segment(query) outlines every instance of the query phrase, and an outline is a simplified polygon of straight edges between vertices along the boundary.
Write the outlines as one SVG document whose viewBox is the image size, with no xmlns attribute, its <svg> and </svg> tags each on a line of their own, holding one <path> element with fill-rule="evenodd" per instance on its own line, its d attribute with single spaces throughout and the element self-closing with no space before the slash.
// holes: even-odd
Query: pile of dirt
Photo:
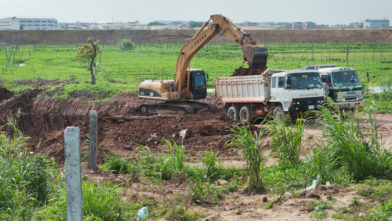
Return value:
<svg viewBox="0 0 392 221">
<path fill-rule="evenodd" d="M 8 89 L 1 87 L 0 88 L 0 102 L 3 102 L 1 101 L 6 100 L 15 95 L 14 94 L 13 92 L 8 90 Z"/>
<path fill-rule="evenodd" d="M 245 68 L 241 67 L 237 68 L 231 76 L 240 76 L 255 75 L 259 75 L 268 68 L 264 66 L 259 66 L 257 67 Z"/>
<path fill-rule="evenodd" d="M 49 80 L 38 78 L 38 79 L 34 81 L 35 80 L 21 80 L 16 82 L 15 85 L 31 85 L 35 88 L 37 88 L 46 85 L 55 85 L 62 84 L 75 83 L 75 79 L 71 79 L 59 80 L 61 79 L 53 80 Z"/>
<path fill-rule="evenodd" d="M 216 113 L 202 112 L 198 114 L 184 115 L 147 115 L 139 113 L 138 108 L 141 104 L 153 102 L 139 99 L 136 94 L 122 93 L 104 103 L 91 103 L 81 98 L 76 98 L 65 101 L 59 101 L 52 99 L 43 99 L 40 95 L 46 91 L 36 89 L 27 90 L 0 103 L 0 123 L 5 123 L 8 115 L 16 116 L 20 109 L 18 125 L 24 135 L 30 137 L 28 143 L 34 153 L 42 153 L 53 157 L 59 162 L 64 162 L 63 136 L 65 128 L 69 126 L 76 126 L 80 128 L 81 146 L 82 157 L 87 156 L 89 131 L 88 123 L 90 110 L 97 110 L 99 119 L 98 140 L 99 145 L 98 162 L 102 162 L 107 153 L 126 154 L 140 147 L 140 145 L 147 146 L 154 151 L 168 151 L 164 139 L 186 145 L 187 152 L 196 153 L 201 149 L 218 148 L 222 149 L 226 141 L 222 136 L 228 133 L 227 126 L 232 125 L 220 109 Z M 206 98 L 211 102 L 220 102 L 215 98 Z"/>
</svg>

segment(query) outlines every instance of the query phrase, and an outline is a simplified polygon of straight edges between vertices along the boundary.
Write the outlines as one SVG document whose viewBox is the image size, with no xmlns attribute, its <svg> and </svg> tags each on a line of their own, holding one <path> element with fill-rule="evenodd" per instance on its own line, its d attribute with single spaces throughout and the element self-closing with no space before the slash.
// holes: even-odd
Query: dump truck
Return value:
<svg viewBox="0 0 392 221">
<path fill-rule="evenodd" d="M 323 104 L 325 97 L 325 91 L 321 82 L 320 76 L 317 70 L 295 70 L 287 71 L 268 69 L 258 75 L 222 77 L 215 78 L 215 88 L 217 97 L 221 99 L 224 104 L 224 111 L 229 118 L 236 121 L 240 121 L 244 123 L 252 123 L 256 118 L 269 116 L 282 119 L 292 119 L 304 112 L 310 110 L 315 110 L 318 106 Z"/>
<path fill-rule="evenodd" d="M 303 67 L 304 70 L 315 70 L 319 72 L 323 85 L 326 91 L 326 95 L 332 98 L 332 99 L 341 110 L 350 110 L 354 111 L 356 107 L 363 108 L 363 96 L 364 90 L 357 73 L 354 68 L 344 67 L 338 67 L 334 64 L 327 64 L 325 65 L 312 65 Z"/>
</svg>

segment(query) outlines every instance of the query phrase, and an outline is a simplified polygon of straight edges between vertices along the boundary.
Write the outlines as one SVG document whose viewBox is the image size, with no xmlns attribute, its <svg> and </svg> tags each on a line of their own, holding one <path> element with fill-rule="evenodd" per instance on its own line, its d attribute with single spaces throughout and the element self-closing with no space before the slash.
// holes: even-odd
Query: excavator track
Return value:
<svg viewBox="0 0 392 221">
<path fill-rule="evenodd" d="M 181 114 L 179 115 L 188 114 L 195 114 L 199 112 L 200 111 L 204 111 L 215 112 L 217 108 L 215 104 L 206 103 L 195 101 L 182 101 L 178 102 L 168 102 L 156 104 L 144 104 L 139 107 L 139 111 L 142 113 L 157 114 Z"/>
</svg>

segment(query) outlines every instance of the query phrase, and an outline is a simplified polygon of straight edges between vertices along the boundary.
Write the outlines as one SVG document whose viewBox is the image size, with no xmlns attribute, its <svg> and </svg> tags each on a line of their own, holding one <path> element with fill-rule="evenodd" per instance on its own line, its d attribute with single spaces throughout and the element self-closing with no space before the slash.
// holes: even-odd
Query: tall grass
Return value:
<svg viewBox="0 0 392 221">
<path fill-rule="evenodd" d="M 52 184 L 49 179 L 50 173 L 47 167 L 47 162 L 42 156 L 30 156 L 29 150 L 25 146 L 24 142 L 26 138 L 19 132 L 15 120 L 9 117 L 7 125 L 13 130 L 13 139 L 8 138 L 4 133 L 0 131 L 0 218 L 7 220 L 30 219 L 34 212 L 42 206 L 46 205 L 50 193 L 52 189 Z"/>
<path fill-rule="evenodd" d="M 259 192 L 264 191 L 264 186 L 262 180 L 261 174 L 260 174 L 263 164 L 264 158 L 261 154 L 259 148 L 261 139 L 264 133 L 263 131 L 256 132 L 252 133 L 252 132 L 249 128 L 248 130 L 244 124 L 243 126 L 235 128 L 230 129 L 234 136 L 231 141 L 230 145 L 234 146 L 238 148 L 243 151 L 243 156 L 246 162 L 246 173 L 248 180 L 248 187 L 250 191 Z"/>
<path fill-rule="evenodd" d="M 365 134 L 360 126 L 361 116 L 358 117 L 346 115 L 345 112 L 341 112 L 333 103 L 329 98 L 329 102 L 332 108 L 323 107 L 321 110 L 324 124 L 324 131 L 330 145 L 331 156 L 334 161 L 334 166 L 346 170 L 348 174 L 350 174 L 355 181 L 359 181 L 371 177 L 392 179 L 392 154 L 380 148 L 380 138 L 377 131 L 377 121 L 376 121 L 373 108 L 366 111 L 370 128 L 365 130 L 370 136 L 370 140 L 366 138 Z"/>
<path fill-rule="evenodd" d="M 272 148 L 276 148 L 278 158 L 279 158 L 281 163 L 289 162 L 293 165 L 299 163 L 300 159 L 299 157 L 302 139 L 303 131 L 302 119 L 297 120 L 294 128 L 290 127 L 291 126 L 286 126 L 284 121 L 275 120 L 270 123 L 271 127 L 271 136 L 272 134 L 270 145 Z"/>
</svg>

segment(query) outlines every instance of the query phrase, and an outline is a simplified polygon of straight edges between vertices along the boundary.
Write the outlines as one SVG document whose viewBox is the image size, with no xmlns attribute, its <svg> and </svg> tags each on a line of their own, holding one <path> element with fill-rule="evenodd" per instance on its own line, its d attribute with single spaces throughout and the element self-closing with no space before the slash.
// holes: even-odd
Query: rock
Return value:
<svg viewBox="0 0 392 221">
<path fill-rule="evenodd" d="M 227 185 L 228 183 L 228 181 L 221 179 L 219 179 L 215 182 L 219 185 Z"/>
<path fill-rule="evenodd" d="M 310 193 L 306 196 L 309 198 L 321 199 L 320 195 L 314 193 Z"/>
</svg>

